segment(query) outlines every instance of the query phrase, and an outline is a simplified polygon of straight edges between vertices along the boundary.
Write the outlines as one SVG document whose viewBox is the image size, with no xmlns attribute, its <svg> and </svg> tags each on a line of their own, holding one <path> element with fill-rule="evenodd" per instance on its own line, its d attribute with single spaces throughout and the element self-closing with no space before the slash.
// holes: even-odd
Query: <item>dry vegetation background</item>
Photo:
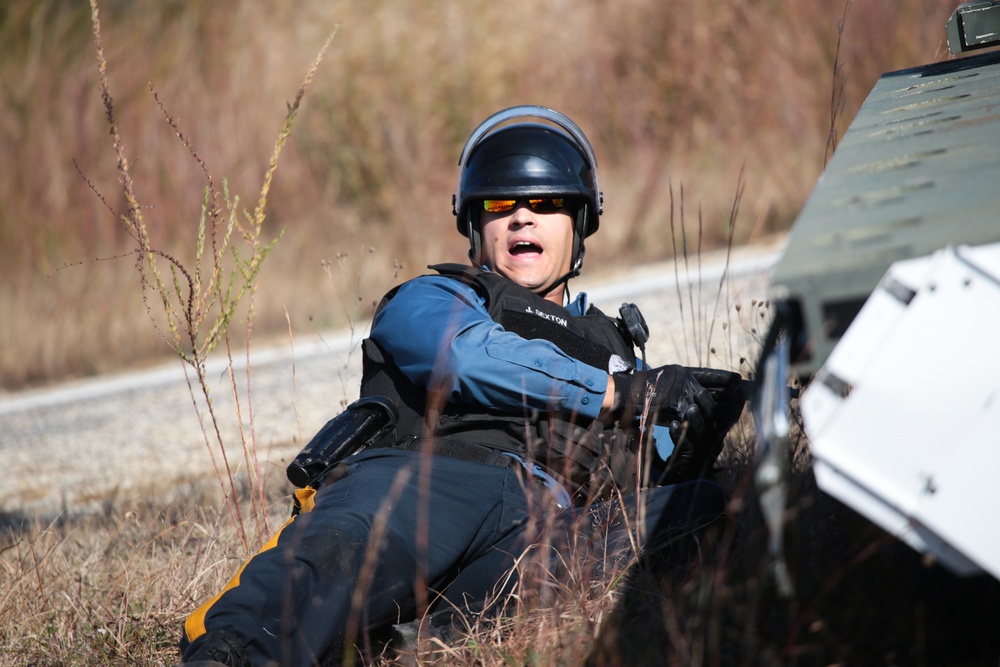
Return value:
<svg viewBox="0 0 1000 667">
<path fill-rule="evenodd" d="M 186 259 L 202 196 L 201 172 L 165 122 L 149 90 L 150 81 L 217 179 L 227 177 L 232 191 L 253 202 L 275 136 L 303 72 L 334 25 L 342 24 L 301 113 L 272 190 L 265 234 L 288 228 L 265 267 L 255 301 L 257 337 L 286 331 L 285 307 L 297 332 L 343 324 L 354 298 L 377 299 L 398 260 L 404 279 L 432 261 L 463 259 L 465 248 L 449 213 L 458 153 L 469 131 L 489 113 L 514 103 L 538 103 L 564 111 L 581 124 L 597 148 L 607 205 L 599 238 L 589 246 L 587 269 L 669 257 L 669 190 L 684 188 L 688 220 L 701 208 L 707 236 L 721 239 L 741 166 L 745 165 L 746 193 L 737 241 L 788 227 L 821 172 L 835 89 L 844 106 L 835 126 L 841 134 L 879 73 L 944 57 L 944 30 L 952 4 L 938 0 L 859 0 L 851 6 L 843 36 L 839 77 L 834 72 L 841 2 L 655 0 L 337 1 L 220 0 L 200 4 L 173 0 L 108 1 L 102 9 L 110 82 L 141 205 L 157 244 Z M 171 353 L 151 330 L 133 268 L 133 244 L 73 164 L 119 209 L 116 164 L 100 99 L 87 2 L 12 0 L 0 4 L 0 133 L 4 164 L 0 181 L 0 314 L 4 343 L 0 348 L 0 389 L 9 389 L 136 364 Z"/>
</svg>

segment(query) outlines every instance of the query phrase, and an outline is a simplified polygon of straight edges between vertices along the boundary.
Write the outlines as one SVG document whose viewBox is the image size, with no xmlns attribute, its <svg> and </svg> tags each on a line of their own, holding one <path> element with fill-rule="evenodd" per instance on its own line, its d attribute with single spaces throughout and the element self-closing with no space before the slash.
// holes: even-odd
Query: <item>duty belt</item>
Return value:
<svg viewBox="0 0 1000 667">
<path fill-rule="evenodd" d="M 466 461 L 516 469 L 524 469 L 529 480 L 537 480 L 551 495 L 559 508 L 566 509 L 573 505 L 571 497 L 566 488 L 541 465 L 524 459 L 519 455 L 485 446 L 444 438 L 421 438 L 413 436 L 395 443 L 391 448 L 430 453 L 434 455 L 451 457 Z"/>
</svg>

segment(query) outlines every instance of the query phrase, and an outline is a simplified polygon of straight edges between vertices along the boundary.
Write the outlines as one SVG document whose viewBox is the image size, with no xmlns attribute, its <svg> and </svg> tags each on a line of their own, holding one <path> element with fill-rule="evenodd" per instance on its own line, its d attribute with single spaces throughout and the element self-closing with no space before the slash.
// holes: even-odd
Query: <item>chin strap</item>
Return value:
<svg viewBox="0 0 1000 667">
<path fill-rule="evenodd" d="M 555 281 L 552 284 L 549 288 L 545 290 L 545 294 L 548 294 L 562 285 L 564 292 L 564 304 L 569 302 L 569 294 L 568 281 L 573 278 L 577 277 L 580 273 L 582 268 L 582 256 L 578 258 L 573 268 Z"/>
</svg>

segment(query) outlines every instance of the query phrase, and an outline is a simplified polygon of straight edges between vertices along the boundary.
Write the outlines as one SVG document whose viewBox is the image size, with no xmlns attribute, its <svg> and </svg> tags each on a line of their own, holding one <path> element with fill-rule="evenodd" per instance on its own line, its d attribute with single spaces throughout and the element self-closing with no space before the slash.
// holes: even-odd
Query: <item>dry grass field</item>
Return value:
<svg viewBox="0 0 1000 667">
<path fill-rule="evenodd" d="M 695 564 L 655 576 L 620 562 L 596 578 L 577 562 L 566 565 L 573 576 L 554 578 L 540 572 L 503 605 L 513 614 L 474 622 L 452 645 L 427 644 L 418 655 L 418 664 L 443 666 L 546 665 L 810 666 L 835 665 L 996 665 L 1000 656 L 1000 584 L 987 576 L 960 580 L 920 560 L 919 555 L 816 490 L 811 474 L 802 467 L 792 482 L 786 551 L 796 587 L 793 600 L 779 598 L 769 574 L 765 531 L 745 475 L 746 428 L 731 437 L 722 478 L 735 490 L 729 525 L 707 535 Z M 177 663 L 176 644 L 184 618 L 201 602 L 221 589 L 245 556 L 243 543 L 227 509 L 219 505 L 217 481 L 197 478 L 167 493 L 136 499 L 110 499 L 103 513 L 73 520 L 58 517 L 39 525 L 5 515 L 0 545 L 0 666 L 171 666 Z M 287 518 L 290 505 L 287 482 L 266 488 L 266 504 L 272 527 Z M 382 653 L 379 644 L 362 642 L 357 664 L 408 665 Z M 244 514 L 253 510 L 246 491 L 242 500 Z"/>
<path fill-rule="evenodd" d="M 0 8 L 0 133 L 7 167 L 0 185 L 0 316 L 6 336 L 0 359 L 4 390 L 135 365 L 174 353 L 151 328 L 147 309 L 165 332 L 156 291 L 138 287 L 136 241 L 108 209 L 130 216 L 140 209 L 153 245 L 180 266 L 192 266 L 206 174 L 174 132 L 180 129 L 216 180 L 253 210 L 275 141 L 303 75 L 334 26 L 341 25 L 305 99 L 269 194 L 264 240 L 282 235 L 254 283 L 252 336 L 268 337 L 361 321 L 387 282 L 417 273 L 428 262 L 465 256 L 449 210 L 458 152 L 467 133 L 485 114 L 515 103 L 541 103 L 564 111 L 579 122 L 598 148 L 608 212 L 587 259 L 591 275 L 604 266 L 669 258 L 675 245 L 668 219 L 683 191 L 687 219 L 707 247 L 754 239 L 788 227 L 822 169 L 825 154 L 880 72 L 944 58 L 943 25 L 952 7 L 928 0 L 861 0 L 846 7 L 813 3 L 604 0 L 529 2 L 297 2 L 229 0 L 201 4 L 147 0 L 102 3 L 102 39 L 122 150 L 116 155 L 102 101 L 88 5 L 81 2 L 24 2 Z M 660 577 L 635 569 L 610 569 L 603 578 L 564 578 L 522 588 L 507 604 L 516 614 L 480 621 L 452 646 L 427 646 L 416 659 L 426 665 L 996 665 L 1000 657 L 1000 587 L 993 578 L 955 579 L 816 490 L 804 441 L 798 442 L 789 513 L 788 558 L 797 588 L 794 599 L 780 599 L 769 575 L 765 533 L 748 477 L 754 435 L 747 418 L 731 433 L 718 475 L 733 492 L 730 521 L 705 537 L 695 563 Z M 0 510 L 0 665 L 173 665 L 180 626 L 187 613 L 219 589 L 264 535 L 252 535 L 234 516 L 280 525 L 290 510 L 287 483 L 236 476 L 221 502 L 218 481 L 193 477 L 164 494 L 151 477 L 148 495 L 108 499 L 101 514 L 28 518 Z M 399 665 L 374 644 L 360 646 L 360 661 Z M 740 225 L 729 228 L 733 191 L 743 192 Z M 243 310 L 230 322 L 234 344 L 248 334 Z M 119 184 L 123 154 L 135 187 Z"/>
</svg>

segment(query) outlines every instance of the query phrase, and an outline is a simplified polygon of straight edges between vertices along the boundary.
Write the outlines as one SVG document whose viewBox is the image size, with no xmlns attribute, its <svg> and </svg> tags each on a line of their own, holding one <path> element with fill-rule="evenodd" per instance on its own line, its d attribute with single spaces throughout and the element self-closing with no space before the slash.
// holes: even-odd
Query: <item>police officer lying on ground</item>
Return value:
<svg viewBox="0 0 1000 667">
<path fill-rule="evenodd" d="M 540 538 L 531 517 L 546 516 L 549 526 L 609 532 L 607 521 L 591 517 L 615 517 L 609 529 L 622 534 L 635 516 L 643 516 L 644 548 L 651 549 L 689 537 L 725 513 L 726 493 L 714 482 L 698 478 L 719 452 L 724 436 L 743 410 L 738 374 L 672 365 L 645 370 L 637 360 L 628 326 L 590 306 L 584 293 L 570 301 L 566 282 L 581 271 L 585 238 L 597 230 L 602 201 L 592 147 L 577 126 L 560 113 L 539 107 L 515 107 L 489 117 L 471 136 L 462 154 L 455 206 L 459 231 L 470 238 L 472 266 L 444 265 L 389 292 L 377 309 L 369 339 L 365 339 L 361 396 L 384 396 L 398 407 L 396 427 L 341 463 L 314 496 L 301 494 L 302 509 L 223 591 L 188 617 L 181 642 L 185 664 L 306 665 L 350 652 L 364 632 L 399 624 L 438 610 L 481 610 L 483 601 L 511 589 L 516 558 Z M 634 490 L 641 452 L 651 452 L 656 475 L 669 483 L 617 500 Z M 666 427 L 639 430 L 640 418 Z M 655 430 L 656 443 L 640 437 Z M 717 401 L 696 376 L 715 390 Z"/>
</svg>

